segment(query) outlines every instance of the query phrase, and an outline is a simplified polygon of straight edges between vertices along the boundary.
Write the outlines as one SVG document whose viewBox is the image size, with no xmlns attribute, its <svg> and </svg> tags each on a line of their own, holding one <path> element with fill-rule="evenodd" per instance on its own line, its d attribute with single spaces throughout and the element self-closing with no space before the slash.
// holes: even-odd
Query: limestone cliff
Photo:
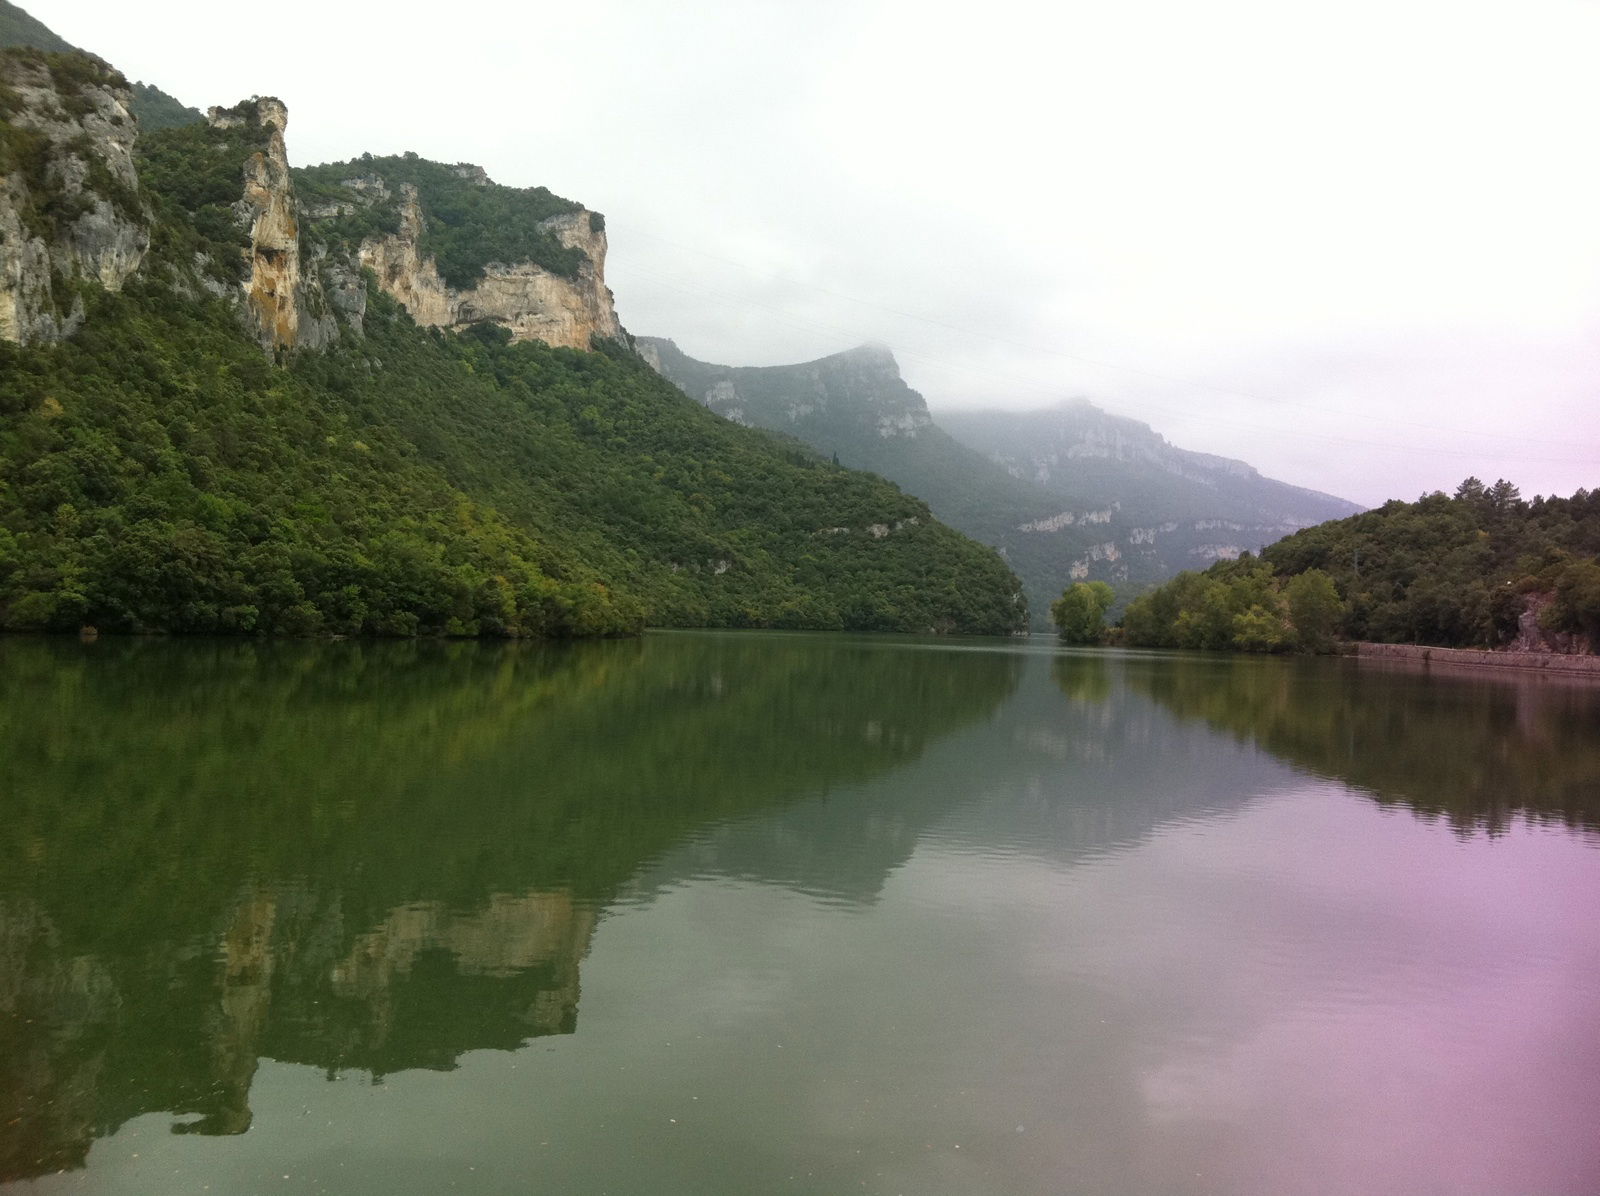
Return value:
<svg viewBox="0 0 1600 1196">
<path fill-rule="evenodd" d="M 537 339 L 552 345 L 588 350 L 594 337 L 620 339 L 624 334 L 615 312 L 612 293 L 604 282 L 606 234 L 594 214 L 584 209 L 554 215 L 539 222 L 538 228 L 553 235 L 565 249 L 577 250 L 583 257 L 574 277 L 569 278 L 531 262 L 489 262 L 476 286 L 455 290 L 442 279 L 436 262 L 423 248 L 427 219 L 415 186 L 408 183 L 400 187 L 398 233 L 366 238 L 359 247 L 360 264 L 373 271 L 382 289 L 397 299 L 420 325 L 456 329 L 485 322 L 507 327 L 514 341 Z M 370 193 L 383 186 L 378 180 L 351 180 Z M 491 185 L 480 171 L 479 185 Z"/>
<path fill-rule="evenodd" d="M 21 343 L 49 342 L 70 334 L 83 320 L 83 304 L 72 285 L 82 279 L 116 291 L 139 267 L 149 246 L 148 217 L 139 199 L 133 152 L 137 126 L 129 110 L 131 93 L 123 77 L 92 58 L 45 55 L 25 49 L 0 52 L 6 86 L 0 90 L 0 275 L 0 338 Z"/>
<path fill-rule="evenodd" d="M 463 218 L 460 210 L 429 233 L 431 192 L 397 179 L 392 187 L 380 177 L 344 179 L 334 188 L 312 184 L 313 200 L 302 210 L 286 151 L 287 109 L 274 97 L 254 97 L 231 108 L 210 108 L 203 136 L 134 152 L 138 126 L 129 109 L 132 94 L 122 76 L 88 55 L 3 50 L 4 83 L 0 90 L 0 338 L 26 343 L 57 340 L 72 333 L 86 317 L 81 281 L 116 290 L 141 267 L 187 294 L 201 290 L 236 303 L 242 323 L 267 352 L 324 347 L 337 339 L 341 320 L 360 331 L 365 316 L 367 267 L 421 325 L 456 329 L 487 323 L 505 327 L 513 338 L 588 350 L 595 338 L 626 338 L 604 280 L 606 236 L 600 216 L 544 190 L 497 187 L 479 167 L 424 164 L 459 187 L 497 202 L 493 212 Z M 141 194 L 141 169 L 157 210 L 169 213 L 171 200 L 192 225 L 158 240 L 164 250 L 149 261 L 152 215 Z M 442 235 L 474 238 L 473 261 L 464 275 L 458 253 L 442 272 L 434 252 Z M 359 210 L 367 221 L 359 238 L 342 234 L 334 225 Z M 229 206 L 237 237 L 228 235 Z"/>
<path fill-rule="evenodd" d="M 227 128 L 253 118 L 265 134 L 264 144 L 243 162 L 242 198 L 234 205 L 236 219 L 248 230 L 247 273 L 241 285 L 242 313 L 247 327 L 267 350 L 328 345 L 337 335 L 337 326 L 322 297 L 320 284 L 303 270 L 296 199 L 286 153 L 287 110 L 281 101 L 271 97 L 259 97 L 233 109 L 211 108 L 207 119 L 214 128 Z"/>
</svg>

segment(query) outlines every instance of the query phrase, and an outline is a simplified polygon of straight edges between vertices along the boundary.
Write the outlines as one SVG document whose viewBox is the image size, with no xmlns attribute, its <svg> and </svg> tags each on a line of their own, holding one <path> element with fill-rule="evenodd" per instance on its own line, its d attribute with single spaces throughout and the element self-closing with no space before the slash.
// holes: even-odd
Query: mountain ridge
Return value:
<svg viewBox="0 0 1600 1196">
<path fill-rule="evenodd" d="M 1050 601 L 1075 579 L 1107 580 L 1126 592 L 1212 560 L 1255 550 L 1298 528 L 1360 510 L 1357 504 L 1265 477 L 1245 462 L 1177 448 L 1142 422 L 1106 412 L 1082 398 L 1034 412 L 931 412 L 922 396 L 905 382 L 891 351 L 881 344 L 860 345 L 807 362 L 775 366 L 722 366 L 692 358 L 669 339 L 640 335 L 635 342 L 644 359 L 706 407 L 738 422 L 791 433 L 846 465 L 871 470 L 925 499 L 939 516 L 1002 553 L 1023 579 L 1038 628 Z"/>
</svg>

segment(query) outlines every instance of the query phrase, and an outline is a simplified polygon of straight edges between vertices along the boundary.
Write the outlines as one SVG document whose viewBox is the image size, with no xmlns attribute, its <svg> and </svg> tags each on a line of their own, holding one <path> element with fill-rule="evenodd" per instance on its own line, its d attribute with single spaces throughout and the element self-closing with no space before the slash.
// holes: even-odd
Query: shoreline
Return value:
<svg viewBox="0 0 1600 1196">
<path fill-rule="evenodd" d="M 1487 668 L 1566 677 L 1582 677 L 1600 681 L 1600 655 L 1579 655 L 1529 652 L 1519 653 L 1400 644 L 1360 642 L 1355 645 L 1355 656 L 1365 660 L 1397 660 L 1455 667 Z"/>
</svg>

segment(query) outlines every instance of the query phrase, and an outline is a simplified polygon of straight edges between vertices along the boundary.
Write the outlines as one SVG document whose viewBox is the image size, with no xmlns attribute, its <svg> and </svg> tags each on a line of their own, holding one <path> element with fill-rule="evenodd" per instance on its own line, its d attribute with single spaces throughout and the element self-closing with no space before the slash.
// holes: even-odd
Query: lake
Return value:
<svg viewBox="0 0 1600 1196">
<path fill-rule="evenodd" d="M 579 645 L 0 639 L 0 1178 L 8 1192 L 1097 1193 L 1595 1193 L 1600 1180 L 1600 686 L 1358 663 L 1076 651 L 1050 643 L 673 632 Z"/>
</svg>

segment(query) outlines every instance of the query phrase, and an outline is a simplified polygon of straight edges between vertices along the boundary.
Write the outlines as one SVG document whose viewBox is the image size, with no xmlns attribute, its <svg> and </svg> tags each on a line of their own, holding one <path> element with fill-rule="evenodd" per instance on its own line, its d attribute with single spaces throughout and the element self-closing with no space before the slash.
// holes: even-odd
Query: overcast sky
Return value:
<svg viewBox="0 0 1600 1196">
<path fill-rule="evenodd" d="M 1600 485 L 1600 5 L 1590 0 L 1393 0 L 943 4 L 924 0 L 679 0 L 548 3 L 218 5 L 212 0 L 32 0 L 23 6 L 63 36 L 199 107 L 273 93 L 290 106 L 289 153 L 297 164 L 401 150 L 483 164 L 499 183 L 546 186 L 608 215 L 608 279 L 630 331 L 671 337 L 695 357 L 740 365 L 804 361 L 872 339 L 889 344 L 931 407 L 1036 407 L 1077 395 L 1148 422 L 1179 445 L 1240 457 L 1278 478 L 1370 503 L 1453 487 L 1466 474 L 1513 479 L 1528 496 Z"/>
</svg>

